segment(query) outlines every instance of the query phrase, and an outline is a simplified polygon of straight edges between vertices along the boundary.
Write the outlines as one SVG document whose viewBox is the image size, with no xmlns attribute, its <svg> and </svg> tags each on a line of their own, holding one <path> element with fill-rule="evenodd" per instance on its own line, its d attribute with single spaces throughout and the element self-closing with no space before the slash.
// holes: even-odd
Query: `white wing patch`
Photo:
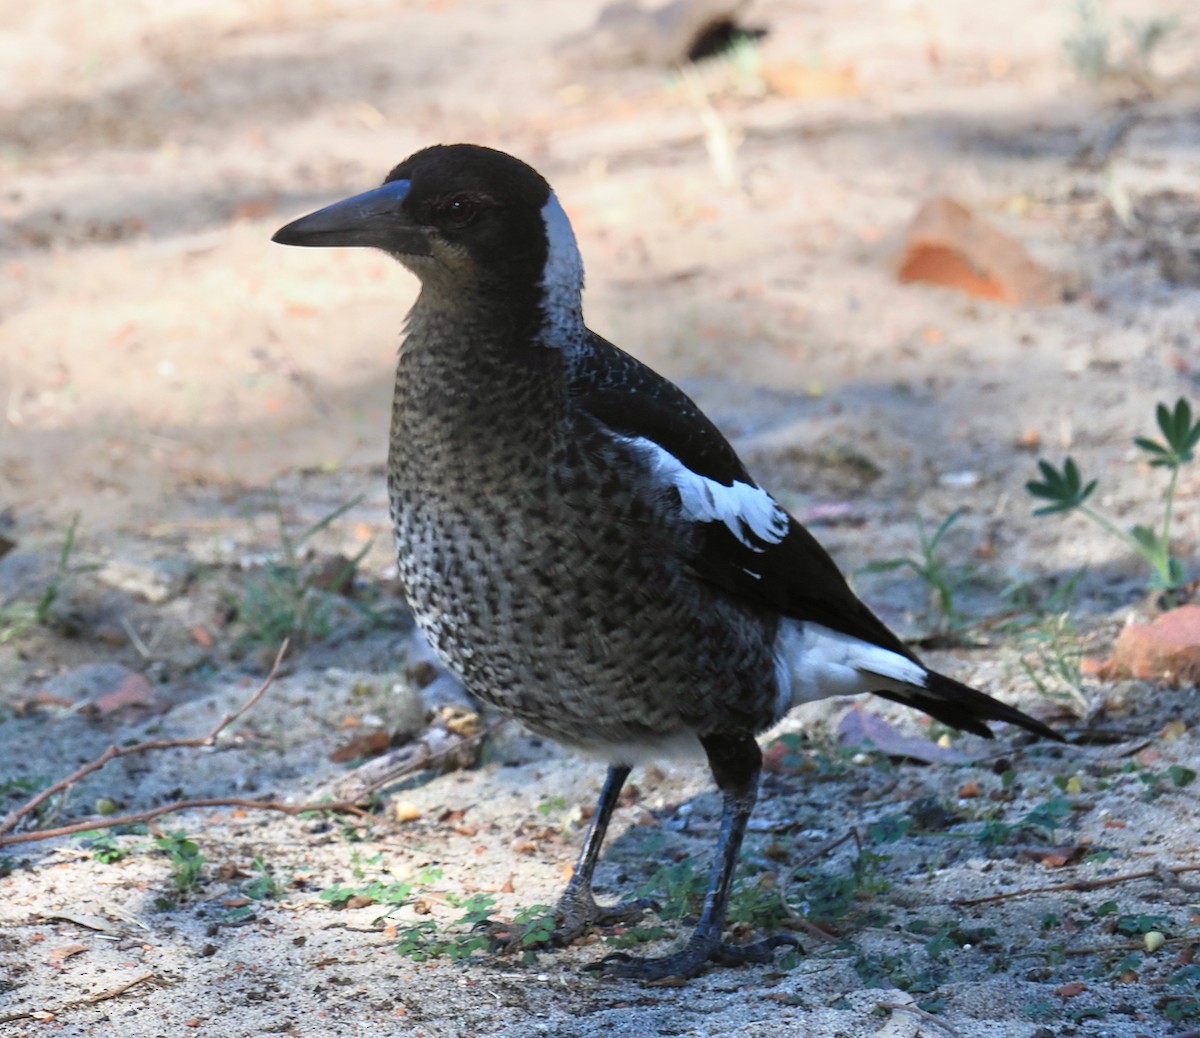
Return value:
<svg viewBox="0 0 1200 1038">
<path fill-rule="evenodd" d="M 726 485 L 692 471 L 670 453 L 649 439 L 639 437 L 628 440 L 641 449 L 649 459 L 656 474 L 679 490 L 683 517 L 696 522 L 722 522 L 741 543 L 752 550 L 762 552 L 764 548 L 750 539 L 750 533 L 761 542 L 773 544 L 781 542 L 789 529 L 788 516 L 766 491 L 754 485 L 738 481 Z"/>
<path fill-rule="evenodd" d="M 839 695 L 851 695 L 883 689 L 901 692 L 910 687 L 926 688 L 926 668 L 893 651 L 813 623 L 786 619 L 781 622 L 775 646 L 778 693 L 777 710 L 780 718 L 796 705 Z"/>
<path fill-rule="evenodd" d="M 542 282 L 544 310 L 543 331 L 550 345 L 564 345 L 581 339 L 585 331 L 582 313 L 581 295 L 584 281 L 582 260 L 570 221 L 552 190 L 542 209 L 548 248 Z"/>
</svg>

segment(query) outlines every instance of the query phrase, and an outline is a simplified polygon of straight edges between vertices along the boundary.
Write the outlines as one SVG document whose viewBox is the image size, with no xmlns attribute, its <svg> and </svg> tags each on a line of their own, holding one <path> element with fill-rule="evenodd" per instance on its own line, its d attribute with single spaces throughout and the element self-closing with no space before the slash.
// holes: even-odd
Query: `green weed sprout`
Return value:
<svg viewBox="0 0 1200 1038">
<path fill-rule="evenodd" d="M 1160 402 L 1155 410 L 1162 441 L 1136 436 L 1133 443 L 1147 455 L 1152 466 L 1169 470 L 1169 479 L 1165 494 L 1162 521 L 1158 529 L 1144 525 L 1136 525 L 1125 531 L 1087 504 L 1098 483 L 1096 478 L 1085 483 L 1074 460 L 1068 456 L 1060 470 L 1043 459 L 1037 463 L 1043 479 L 1027 481 L 1026 488 L 1029 494 L 1050 503 L 1033 511 L 1037 517 L 1077 510 L 1104 529 L 1124 542 L 1148 564 L 1152 571 L 1152 586 L 1158 590 L 1178 589 L 1186 581 L 1183 563 L 1169 552 L 1174 499 L 1180 468 L 1194 459 L 1194 450 L 1200 442 L 1200 420 L 1194 422 L 1190 405 L 1181 397 L 1172 409 Z"/>
<path fill-rule="evenodd" d="M 960 630 L 965 620 L 955 603 L 955 595 L 972 575 L 972 568 L 950 562 L 939 554 L 939 548 L 944 537 L 963 513 L 964 508 L 958 508 L 945 518 L 930 536 L 920 515 L 915 516 L 920 552 L 919 556 L 898 557 L 871 562 L 858 571 L 865 573 L 883 572 L 904 568 L 910 569 L 927 587 L 933 610 L 939 618 L 942 629 L 951 632 Z"/>
</svg>

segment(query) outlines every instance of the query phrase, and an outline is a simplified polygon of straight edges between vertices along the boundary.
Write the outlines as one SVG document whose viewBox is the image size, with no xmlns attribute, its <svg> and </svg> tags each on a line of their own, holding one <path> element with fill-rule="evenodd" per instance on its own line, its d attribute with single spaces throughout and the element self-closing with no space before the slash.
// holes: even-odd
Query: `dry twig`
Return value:
<svg viewBox="0 0 1200 1038">
<path fill-rule="evenodd" d="M 131 988 L 148 980 L 154 979 L 156 975 L 152 971 L 138 976 L 113 988 L 64 1003 L 56 1009 L 45 1011 L 52 1018 L 63 1012 L 80 1006 L 93 1004 L 119 996 Z M 12 1022 L 23 1019 L 34 1018 L 35 1010 L 28 1010 L 0 1017 L 0 1024 Z"/>
<path fill-rule="evenodd" d="M 222 731 L 252 708 L 261 698 L 274 681 L 288 646 L 286 638 L 280 647 L 269 672 L 252 696 L 233 713 L 225 715 L 206 736 L 187 739 L 150 740 L 124 747 L 110 745 L 101 755 L 44 789 L 9 813 L 0 823 L 0 845 L 79 831 L 80 827 L 69 826 L 40 833 L 9 835 L 19 822 L 47 800 L 71 787 L 88 775 L 99 770 L 112 760 L 127 756 L 165 749 L 212 746 Z M 105 817 L 81 827 L 94 828 L 98 824 L 107 826 L 124 824 L 128 816 L 119 819 Z M 154 810 L 158 814 L 180 809 L 179 803 Z"/>
<path fill-rule="evenodd" d="M 432 767 L 436 762 L 473 746 L 493 731 L 500 722 L 464 736 L 443 722 L 420 739 L 378 761 L 374 761 L 334 784 L 323 799 L 298 804 L 275 800 L 259 800 L 236 797 L 187 799 L 121 815 L 95 816 L 63 826 L 18 833 L 10 832 L 23 818 L 47 800 L 118 757 L 162 749 L 212 746 L 221 732 L 258 702 L 275 678 L 288 644 L 284 641 L 269 673 L 255 692 L 239 709 L 223 718 L 206 736 L 189 739 L 153 740 L 126 747 L 110 746 L 103 754 L 47 788 L 9 814 L 0 825 L 0 846 L 38 841 L 92 830 L 147 822 L 161 816 L 189 809 L 229 807 L 280 812 L 292 816 L 309 812 L 335 811 L 365 814 L 360 805 L 378 789 L 406 774 Z"/>
<path fill-rule="evenodd" d="M 902 1011 L 918 1017 L 924 1021 L 939 1028 L 954 1038 L 960 1038 L 959 1033 L 949 1025 L 932 1014 L 913 1004 L 889 1002 L 880 1002 L 878 1008 L 894 1011 Z"/>
<path fill-rule="evenodd" d="M 841 836 L 827 842 L 808 855 L 790 869 L 780 885 L 779 895 L 784 909 L 790 920 L 810 935 L 826 941 L 836 941 L 836 937 L 810 921 L 792 907 L 789 901 L 790 886 L 799 870 L 827 854 L 842 844 L 853 840 L 861 852 L 861 842 L 857 829 L 852 829 Z"/>
<path fill-rule="evenodd" d="M 951 903 L 964 907 L 1001 901 L 1013 898 L 1048 893 L 1058 893 L 1072 891 L 1087 891 L 1104 888 L 1141 879 L 1158 877 L 1164 872 L 1176 876 L 1186 873 L 1200 871 L 1200 864 L 1162 867 L 1093 880 L 1080 879 L 1060 884 L 1020 889 L 968 899 L 958 899 Z"/>
<path fill-rule="evenodd" d="M 409 774 L 428 769 L 447 758 L 460 758 L 450 767 L 467 767 L 475 761 L 474 753 L 464 761 L 460 755 L 473 748 L 507 721 L 501 719 L 467 734 L 457 725 L 447 724 L 444 718 L 436 721 L 418 738 L 362 765 L 325 787 L 322 792 L 340 801 L 362 802 L 373 793 Z"/>
<path fill-rule="evenodd" d="M 339 811 L 365 814 L 356 801 L 323 801 L 295 804 L 274 800 L 257 800 L 234 797 L 217 797 L 177 801 L 144 810 L 121 815 L 94 816 L 84 820 L 55 828 L 14 834 L 0 835 L 0 847 L 12 844 L 34 842 L 100 828 L 109 828 L 146 822 L 163 815 L 191 809 L 228 807 L 272 811 L 292 815 L 323 811 Z"/>
</svg>

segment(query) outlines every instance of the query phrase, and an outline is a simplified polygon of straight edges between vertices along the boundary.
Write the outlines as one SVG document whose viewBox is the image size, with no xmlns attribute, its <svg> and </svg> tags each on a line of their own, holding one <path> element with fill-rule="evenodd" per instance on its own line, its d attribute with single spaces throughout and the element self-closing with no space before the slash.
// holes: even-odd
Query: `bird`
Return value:
<svg viewBox="0 0 1200 1038">
<path fill-rule="evenodd" d="M 474 144 L 437 144 L 418 151 L 393 168 L 381 185 L 299 218 L 276 231 L 272 241 L 297 247 L 374 247 L 397 259 L 421 284 L 398 352 L 387 465 L 387 486 L 402 585 L 417 623 L 437 655 L 470 693 L 541 735 L 607 765 L 606 777 L 573 873 L 554 909 L 549 945 L 564 946 L 595 927 L 636 921 L 653 903 L 597 904 L 591 884 L 608 824 L 632 767 L 658 758 L 692 756 L 706 761 L 722 799 L 721 825 L 700 918 L 683 946 L 657 958 L 614 953 L 589 966 L 610 975 L 647 981 L 694 977 L 710 967 L 772 962 L 777 949 L 799 943 L 787 933 L 740 945 L 725 940 L 725 914 L 741 844 L 756 801 L 763 758 L 757 738 L 799 704 L 867 692 L 917 709 L 955 728 L 991 738 L 988 721 L 1008 722 L 1047 739 L 1061 738 L 1047 724 L 929 667 L 856 596 L 828 552 L 752 476 L 724 435 L 683 390 L 586 326 L 582 309 L 584 266 L 570 221 L 554 190 L 532 166 L 504 152 Z"/>
</svg>

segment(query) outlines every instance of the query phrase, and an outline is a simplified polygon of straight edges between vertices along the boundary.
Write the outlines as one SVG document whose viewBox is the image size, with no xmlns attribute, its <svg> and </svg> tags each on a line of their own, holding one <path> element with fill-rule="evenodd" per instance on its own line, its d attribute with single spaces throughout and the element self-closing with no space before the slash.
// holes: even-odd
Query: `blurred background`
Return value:
<svg viewBox="0 0 1200 1038">
<path fill-rule="evenodd" d="M 429 938 L 479 891 L 504 913 L 558 896 L 601 773 L 507 725 L 443 775 L 410 779 L 369 815 L 314 819 L 204 809 L 171 820 L 185 829 L 0 847 L 0 1019 L 158 1035 L 215 1021 L 222 1034 L 501 1034 L 901 1034 L 878 999 L 927 995 L 936 969 L 958 1032 L 1019 1038 L 1052 1033 L 1171 1034 L 1197 1020 L 1194 893 L 1155 878 L 1066 901 L 1015 897 L 1071 862 L 1095 876 L 1194 861 L 1200 611 L 1193 603 L 1183 652 L 1098 662 L 1138 630 L 1125 621 L 1195 597 L 1200 483 L 1191 464 L 1171 475 L 1134 437 L 1156 437 L 1155 404 L 1195 398 L 1200 367 L 1200 6 L 1193 0 L 679 0 L 655 2 L 440 0 L 0 0 L 0 808 L 24 828 L 205 797 L 308 798 L 373 754 L 403 750 L 460 691 L 415 642 L 396 576 L 383 477 L 394 358 L 416 280 L 381 253 L 276 247 L 271 232 L 314 208 L 375 185 L 412 150 L 462 140 L 512 151 L 547 175 L 574 224 L 589 276 L 584 308 L 591 327 L 683 385 L 732 438 L 756 475 L 830 550 L 874 609 L 942 669 L 1062 725 L 1075 746 L 983 749 L 901 711 L 830 701 L 794 719 L 768 749 L 769 775 L 748 846 L 766 906 L 777 878 L 825 853 L 841 912 L 829 924 L 862 951 L 806 938 L 810 957 L 762 986 L 721 970 L 681 991 L 580 982 L 572 970 L 604 946 L 570 949 L 531 968 L 420 961 Z M 606 896 L 704 876 L 717 803 L 701 770 L 667 763 L 638 770 L 605 853 Z M 245 702 L 286 636 L 293 649 L 269 695 L 208 747 L 134 756 L 19 814 L 30 795 L 118 743 L 199 736 Z M 1027 482 L 1073 456 L 1109 529 L 1076 514 L 1036 517 Z M 352 881 L 397 893 L 381 929 L 378 891 L 338 914 Z M 794 883 L 792 916 L 825 898 L 811 869 Z M 845 826 L 885 821 L 854 851 Z M 963 892 L 993 904 L 959 911 Z"/>
<path fill-rule="evenodd" d="M 1023 485 L 1038 455 L 1073 452 L 1107 475 L 1105 493 L 1135 519 L 1148 474 L 1126 464 L 1130 435 L 1147 430 L 1155 401 L 1194 389 L 1199 312 L 1197 185 L 1200 181 L 1200 12 L 1182 0 L 961 4 L 957 0 L 678 2 L 650 13 L 628 4 L 438 0 L 202 0 L 107 6 L 61 0 L 36 6 L 4 3 L 0 58 L 0 316 L 0 502 L 8 541 L 54 556 L 76 514 L 78 543 L 104 553 L 189 556 L 216 564 L 278 549 L 281 522 L 297 537 L 341 508 L 326 530 L 337 551 L 385 575 L 391 559 L 382 478 L 393 358 L 416 281 L 380 253 L 281 249 L 268 241 L 274 228 L 311 208 L 375 185 L 409 152 L 433 142 L 473 141 L 509 150 L 549 177 L 573 220 L 588 269 L 589 324 L 687 387 L 735 439 L 766 483 L 853 565 L 893 557 L 916 544 L 915 514 L 937 522 L 961 508 L 958 552 L 997 559 L 1018 577 L 1119 560 L 1124 549 L 1072 526 L 1031 525 Z"/>
</svg>

